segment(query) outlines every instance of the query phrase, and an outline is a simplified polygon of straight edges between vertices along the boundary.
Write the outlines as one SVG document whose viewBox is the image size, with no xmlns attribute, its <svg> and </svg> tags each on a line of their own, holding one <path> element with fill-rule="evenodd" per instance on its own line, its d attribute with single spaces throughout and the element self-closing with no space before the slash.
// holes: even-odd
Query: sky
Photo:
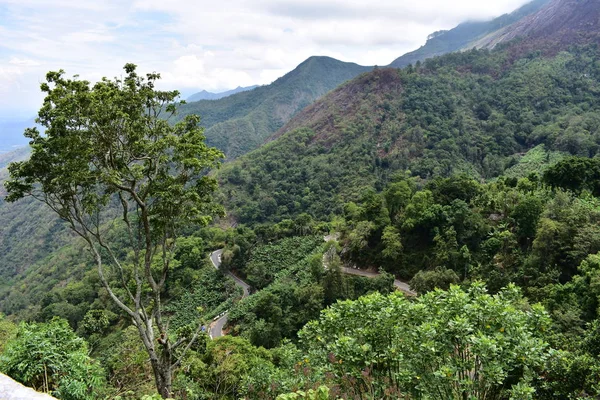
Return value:
<svg viewBox="0 0 600 400">
<path fill-rule="evenodd" d="M 15 117 L 29 118 L 35 114 L 42 101 L 39 85 L 47 72 L 62 69 L 70 76 L 75 75 L 94 82 L 104 77 L 121 76 L 124 63 L 136 63 L 140 72 L 160 72 L 162 89 L 179 89 L 185 97 L 203 89 L 216 92 L 256 84 L 268 84 L 288 72 L 312 55 L 324 55 L 364 65 L 388 65 L 396 58 L 424 44 L 429 33 L 443 29 L 450 29 L 463 21 L 491 19 L 524 5 L 528 0 L 254 0 L 0 0 L 0 118 Z"/>
</svg>

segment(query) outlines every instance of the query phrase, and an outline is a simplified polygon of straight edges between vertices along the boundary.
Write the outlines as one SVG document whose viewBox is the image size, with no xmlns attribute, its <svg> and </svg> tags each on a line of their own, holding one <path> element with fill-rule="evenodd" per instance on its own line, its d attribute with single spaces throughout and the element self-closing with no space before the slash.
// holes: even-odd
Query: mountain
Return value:
<svg viewBox="0 0 600 400">
<path fill-rule="evenodd" d="M 398 58 L 391 63 L 389 67 L 401 68 L 406 66 L 426 59 L 456 51 L 473 48 L 477 46 L 479 40 L 488 35 L 498 32 L 511 25 L 537 12 L 549 2 L 549 0 L 534 0 L 515 11 L 509 14 L 504 15 L 489 21 L 465 22 L 450 30 L 437 32 L 430 35 L 425 45 L 414 51 L 406 54 Z"/>
<path fill-rule="evenodd" d="M 596 0 L 553 0 L 540 9 L 514 23 L 487 35 L 475 43 L 476 47 L 492 48 L 501 43 L 508 42 L 520 37 L 529 43 L 530 47 L 539 48 L 547 48 L 556 51 L 575 44 L 597 43 L 599 37 L 600 13 L 600 2 Z"/>
<path fill-rule="evenodd" d="M 260 146 L 261 147 L 223 166 L 218 175 L 221 185 L 220 193 L 231 217 L 244 224 L 285 219 L 306 212 L 320 218 L 344 212 L 344 202 L 360 199 L 366 189 L 382 190 L 394 174 L 408 172 L 423 179 L 463 172 L 482 179 L 492 178 L 519 164 L 526 152 L 542 144 L 550 152 L 595 156 L 600 148 L 600 56 L 594 47 L 579 47 L 554 55 L 536 52 L 519 55 L 526 41 L 514 41 L 491 51 L 474 50 L 450 54 L 428 60 L 420 66 L 401 70 L 380 68 L 368 73 L 369 68 L 324 57 L 312 57 L 272 84 L 214 101 L 199 101 L 181 107 L 182 114 L 197 112 L 202 116 L 209 142 L 226 150 L 231 159 Z M 24 308 L 18 283 L 32 274 L 42 274 L 49 289 L 71 273 L 62 260 L 79 260 L 77 253 L 69 257 L 56 251 L 73 240 L 56 220 L 40 210 L 41 206 L 30 201 L 7 205 L 0 200 L 0 277 L 0 299 L 12 298 L 11 312 Z M 569 35 L 592 35 L 595 29 L 585 30 L 590 25 L 573 23 Z"/>
<path fill-rule="evenodd" d="M 345 202 L 358 200 L 368 190 L 381 190 L 394 174 L 408 172 L 423 179 L 463 173 L 483 179 L 496 177 L 518 162 L 525 152 L 543 143 L 548 150 L 592 157 L 600 153 L 600 50 L 595 46 L 579 47 L 551 56 L 541 53 L 528 53 L 516 59 L 521 41 L 494 51 L 472 50 L 430 59 L 418 68 L 394 69 L 378 69 L 346 83 L 302 111 L 272 137 L 270 143 L 225 166 L 219 174 L 224 200 L 236 221 L 244 223 L 266 222 L 290 218 L 306 211 L 319 219 L 343 212 Z"/>
<path fill-rule="evenodd" d="M 342 83 L 372 69 L 352 63 L 348 63 L 327 57 L 310 57 L 291 72 L 278 79 L 273 83 L 216 100 L 204 100 L 186 104 L 179 109 L 178 120 L 189 114 L 197 114 L 201 116 L 208 143 L 224 151 L 230 160 L 261 146 L 266 139 L 288 122 L 296 113 Z"/>
<path fill-rule="evenodd" d="M 30 146 L 24 146 L 5 153 L 0 153 L 0 174 L 10 162 L 14 162 L 21 161 L 29 157 L 30 150 Z M 4 189 L 0 187 L 0 193 Z"/>
<path fill-rule="evenodd" d="M 258 85 L 252 85 L 254 86 L 242 87 L 239 86 L 235 89 L 223 92 L 215 93 L 210 92 L 203 90 L 200 92 L 196 93 L 186 99 L 187 102 L 193 102 L 203 100 L 216 100 L 238 93 L 246 91 L 252 90 L 258 87 Z"/>
</svg>

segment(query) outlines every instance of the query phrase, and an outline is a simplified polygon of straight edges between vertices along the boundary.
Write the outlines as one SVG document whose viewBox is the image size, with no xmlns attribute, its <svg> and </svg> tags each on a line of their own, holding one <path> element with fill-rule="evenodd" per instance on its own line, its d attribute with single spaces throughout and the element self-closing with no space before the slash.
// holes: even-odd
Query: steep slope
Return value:
<svg viewBox="0 0 600 400">
<path fill-rule="evenodd" d="M 543 47 L 547 48 L 552 46 L 557 51 L 571 45 L 597 42 L 599 37 L 600 13 L 600 0 L 553 0 L 536 12 L 504 28 L 490 34 L 475 43 L 477 47 L 492 48 L 501 43 L 507 42 L 520 37 L 525 39 L 529 44 L 539 48 Z"/>
<path fill-rule="evenodd" d="M 67 242 L 67 236 L 63 225 L 53 213 L 39 202 L 29 198 L 23 200 L 17 203 L 7 203 L 3 200 L 6 194 L 3 184 L 9 174 L 5 167 L 7 163 L 23 160 L 29 156 L 29 147 L 24 147 L 9 153 L 0 154 L 0 288 L 3 281 L 26 270 L 32 265 L 47 256 L 53 251 L 59 248 Z"/>
<path fill-rule="evenodd" d="M 252 85 L 254 86 L 242 87 L 238 87 L 235 89 L 223 92 L 215 93 L 210 92 L 203 90 L 200 92 L 196 93 L 186 99 L 187 102 L 192 102 L 204 100 L 217 100 L 238 93 L 255 89 L 259 85 Z"/>
<path fill-rule="evenodd" d="M 30 150 L 29 146 L 23 146 L 25 147 L 20 147 L 10 152 L 4 153 L 0 153 L 0 171 L 8 165 L 9 163 L 23 160 L 29 157 Z M 0 187 L 0 192 L 2 189 Z M 2 174 L 0 178 L 1 179 Z"/>
<path fill-rule="evenodd" d="M 289 73 L 269 85 L 263 86 L 218 100 L 193 102 L 181 107 L 178 119 L 191 113 L 201 115 L 203 126 L 207 128 L 206 133 L 208 143 L 223 150 L 230 159 L 237 157 L 260 146 L 266 139 L 280 128 L 298 112 L 318 98 L 342 83 L 364 72 L 369 71 L 372 67 L 364 67 L 356 64 L 343 62 L 327 57 L 311 57 Z"/>
<path fill-rule="evenodd" d="M 550 0 L 534 0 L 514 12 L 501 16 L 490 21 L 466 22 L 459 25 L 452 30 L 433 33 L 428 39 L 427 43 L 420 48 L 412 52 L 406 54 L 393 61 L 389 67 L 401 68 L 420 61 L 452 52 L 475 47 L 479 40 L 486 36 L 499 31 L 526 17 L 539 11 Z"/>
<path fill-rule="evenodd" d="M 461 173 L 487 178 L 497 176 L 516 163 L 524 152 L 543 143 L 549 150 L 589 156 L 597 155 L 600 144 L 600 52 L 594 46 L 565 52 L 549 58 L 540 54 L 513 59 L 514 48 L 506 48 L 498 51 L 476 50 L 439 57 L 428 61 L 419 69 L 379 69 L 345 84 L 301 112 L 273 137 L 271 143 L 226 166 L 219 174 L 223 189 L 223 199 L 238 221 L 251 223 L 287 218 L 306 211 L 320 218 L 342 211 L 344 201 L 357 200 L 368 187 L 379 190 L 386 184 L 391 174 L 408 170 L 423 178 Z"/>
</svg>

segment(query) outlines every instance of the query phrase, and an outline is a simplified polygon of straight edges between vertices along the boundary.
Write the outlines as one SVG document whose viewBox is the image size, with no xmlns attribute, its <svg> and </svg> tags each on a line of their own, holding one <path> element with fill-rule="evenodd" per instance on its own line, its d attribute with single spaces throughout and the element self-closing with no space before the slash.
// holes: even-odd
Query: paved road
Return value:
<svg viewBox="0 0 600 400">
<path fill-rule="evenodd" d="M 372 278 L 379 276 L 378 272 L 376 273 L 357 269 L 342 267 L 341 269 L 343 273 L 347 274 Z M 397 279 L 394 282 L 394 286 L 399 290 L 410 296 L 415 296 L 418 294 L 412 290 L 408 284 Z"/>
<path fill-rule="evenodd" d="M 210 337 L 214 339 L 223 336 L 223 327 L 228 323 L 228 314 L 226 313 L 216 320 L 210 325 L 209 332 Z M 345 274 L 354 275 L 372 278 L 379 276 L 379 273 L 344 267 L 341 269 Z M 394 286 L 401 291 L 410 296 L 415 296 L 418 294 L 413 291 L 407 283 L 396 279 L 394 282 Z M 228 274 L 243 291 L 243 297 L 249 296 L 249 290 L 250 286 L 232 273 L 228 271 Z M 224 249 L 220 249 L 210 253 L 210 258 L 214 267 L 219 270 L 221 263 L 221 257 Z M 333 240 L 337 240 L 337 234 L 324 237 L 325 241 Z"/>
<path fill-rule="evenodd" d="M 210 327 L 209 332 L 210 337 L 214 339 L 223 336 L 223 327 L 227 324 L 228 318 L 228 314 L 226 313 L 218 319 L 213 322 Z M 249 296 L 249 290 L 250 286 L 243 281 L 232 273 L 228 271 L 228 274 L 243 291 L 243 297 Z M 221 262 L 221 257 L 224 249 L 219 249 L 210 254 L 210 258 L 213 265 L 216 269 L 219 269 Z"/>
<path fill-rule="evenodd" d="M 353 268 L 342 267 L 341 269 L 343 273 L 347 274 L 372 278 L 379 276 L 379 274 L 374 272 L 366 271 Z M 417 296 L 417 293 L 411 289 L 408 283 L 395 279 L 394 285 L 397 289 L 410 296 Z M 337 241 L 339 238 L 339 232 L 334 234 L 325 236 L 324 239 L 325 242 L 333 241 Z"/>
</svg>

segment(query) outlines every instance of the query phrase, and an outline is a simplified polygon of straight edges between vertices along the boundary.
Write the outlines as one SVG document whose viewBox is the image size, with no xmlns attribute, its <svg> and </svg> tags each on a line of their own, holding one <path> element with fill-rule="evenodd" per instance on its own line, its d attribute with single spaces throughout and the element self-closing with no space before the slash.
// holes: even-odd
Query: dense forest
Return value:
<svg viewBox="0 0 600 400">
<path fill-rule="evenodd" d="M 241 144 L 231 137 L 210 136 L 219 125 L 207 102 L 181 106 L 179 116 L 166 120 L 153 119 L 147 108 L 175 113 L 176 92 L 155 92 L 151 73 L 146 82 L 129 63 L 125 80 L 103 81 L 92 87 L 51 72 L 39 120 L 48 128 L 46 137 L 30 129 L 34 153 L 28 162 L 23 154 L 0 162 L 19 161 L 0 174 L 9 203 L 1 203 L 0 217 L 18 222 L 1 229 L 3 262 L 0 275 L 0 371 L 29 386 L 63 399 L 158 399 L 166 396 L 179 399 L 591 399 L 600 397 L 600 47 L 596 44 L 533 49 L 521 38 L 492 50 L 473 50 L 437 57 L 401 69 L 377 68 L 340 86 L 286 122 L 265 119 L 260 141 L 271 135 L 268 143 L 218 168 L 227 155 L 209 146 L 216 137 L 235 144 L 231 158 L 258 146 L 259 139 Z M 254 110 L 242 110 L 233 96 L 219 101 L 230 104 L 227 119 L 252 121 Z M 26 194 L 37 189 L 53 194 L 39 197 L 71 226 L 71 231 Z M 160 387 L 159 362 L 169 363 L 171 382 Z M 25 212 L 40 220 L 34 230 L 20 223 Z M 213 337 L 212 326 L 224 320 L 223 337 Z M 124 122 L 127 140 L 111 140 Z M 414 292 L 397 291 L 397 280 L 407 283 Z M 314 86 L 314 98 L 334 81 Z M 198 127 L 201 118 L 215 123 L 205 131 Z M 105 129 L 79 130 L 90 121 Z M 259 96 L 263 87 L 236 96 Z M 234 280 L 241 279 L 251 288 L 247 294 Z M 347 271 L 368 271 L 365 277 Z"/>
<path fill-rule="evenodd" d="M 357 200 L 362 189 L 371 187 L 380 192 L 394 173 L 407 171 L 423 179 L 463 173 L 481 179 L 495 178 L 517 164 L 528 150 L 542 144 L 550 154 L 563 153 L 592 157 L 597 154 L 599 135 L 599 55 L 597 46 L 575 48 L 549 57 L 540 52 L 528 53 L 518 58 L 519 45 L 494 51 L 476 50 L 431 59 L 422 64 L 400 70 L 380 69 L 343 85 L 295 117 L 280 133 L 279 139 L 226 166 L 219 173 L 224 200 L 238 221 L 246 223 L 273 221 L 307 212 L 322 219 L 341 212 L 344 201 Z"/>
</svg>

